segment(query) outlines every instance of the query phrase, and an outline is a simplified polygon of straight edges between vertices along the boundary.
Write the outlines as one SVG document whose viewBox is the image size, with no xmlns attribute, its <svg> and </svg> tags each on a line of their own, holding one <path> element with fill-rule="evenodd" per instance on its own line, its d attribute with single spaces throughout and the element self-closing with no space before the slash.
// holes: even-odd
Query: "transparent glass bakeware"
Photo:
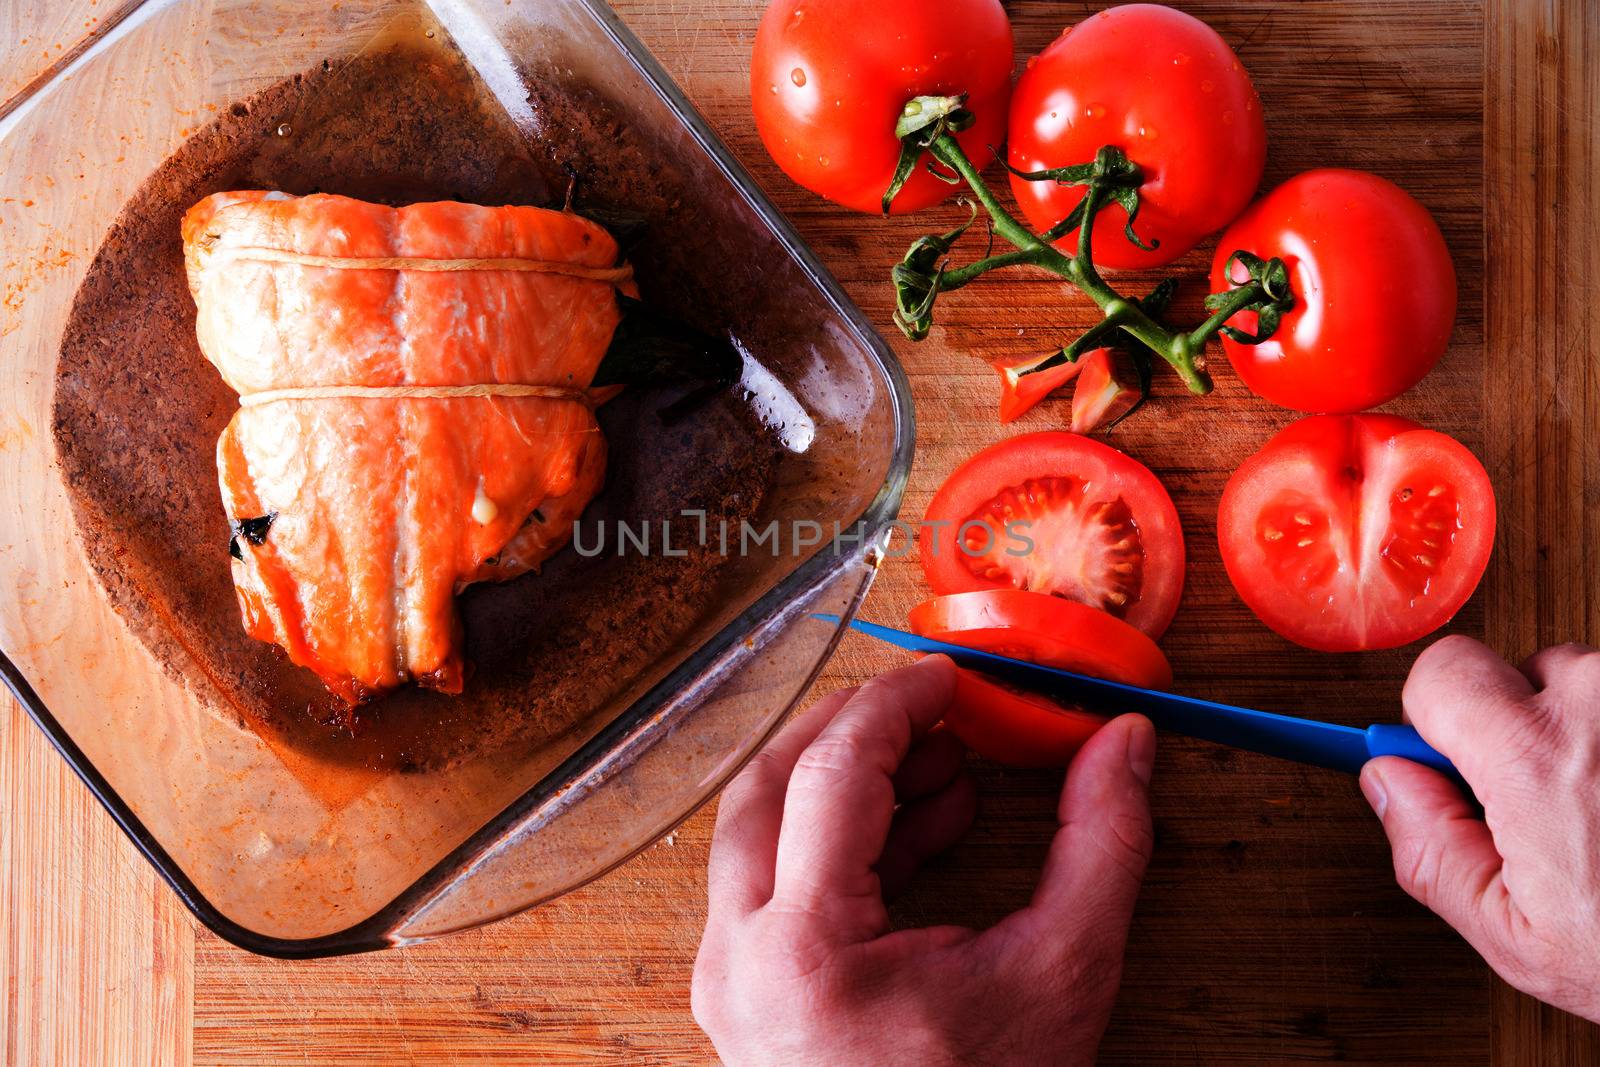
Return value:
<svg viewBox="0 0 1600 1067">
<path fill-rule="evenodd" d="M 0 497 L 0 673 L 43 730 L 195 914 L 222 937 L 260 953 L 299 957 L 367 950 L 441 935 L 511 915 L 596 877 L 643 848 L 713 795 L 803 696 L 841 634 L 811 612 L 851 616 L 869 586 L 909 471 L 913 431 L 908 386 L 889 350 L 647 52 L 600 0 L 435 0 L 431 3 L 150 0 L 0 118 Z M 268 136 L 308 115 L 318 96 L 291 87 L 362 68 L 352 62 L 392 46 L 437 48 L 470 70 L 497 122 L 526 138 L 533 170 L 518 180 L 558 186 L 560 156 L 582 163 L 579 195 L 642 214 L 649 238 L 635 258 L 646 300 L 740 339 L 751 358 L 737 399 L 778 441 L 755 519 L 856 529 L 859 542 L 729 560 L 669 632 L 654 634 L 646 663 L 611 674 L 603 641 L 595 642 L 592 699 L 559 730 L 527 730 L 494 749 L 434 765 L 341 760 L 325 746 L 296 747 L 225 708 L 215 660 L 191 635 L 240 625 L 235 612 L 193 617 L 196 602 L 162 592 L 226 578 L 226 556 L 171 560 L 84 502 L 102 455 L 63 436 L 64 409 L 90 421 L 143 389 L 150 417 L 101 428 L 126 456 L 173 448 L 178 372 L 138 363 L 126 374 L 70 378 L 58 363 L 80 289 L 128 203 L 163 180 L 171 160 L 253 100 Z M 614 580 L 606 562 L 556 560 L 549 580 Z M 174 521 L 221 522 L 214 482 L 197 495 L 214 507 Z M 636 442 L 620 416 L 608 430 L 614 455 Z M 279 169 L 294 162 L 293 132 L 272 148 Z M 172 248 L 152 254 L 152 277 L 171 269 Z M 658 488 L 694 473 L 669 466 L 653 479 Z M 648 395 L 629 410 L 642 428 L 653 415 Z M 223 168 L 198 178 L 224 187 L 239 176 Z M 436 191 L 422 162 L 409 189 Z M 162 497 L 162 472 L 146 472 L 146 492 Z M 612 641 L 627 640 L 628 619 L 609 620 Z M 512 599 L 539 586 L 513 583 L 495 595 Z M 384 729 L 381 704 L 369 729 Z"/>
</svg>

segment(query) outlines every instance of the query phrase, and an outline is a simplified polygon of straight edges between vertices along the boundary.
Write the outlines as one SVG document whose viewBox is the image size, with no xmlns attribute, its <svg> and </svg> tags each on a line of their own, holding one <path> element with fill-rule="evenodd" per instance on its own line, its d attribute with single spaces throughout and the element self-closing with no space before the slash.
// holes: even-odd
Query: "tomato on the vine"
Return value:
<svg viewBox="0 0 1600 1067">
<path fill-rule="evenodd" d="M 1219 539 L 1226 570 L 1244 602 L 1270 628 L 1296 643 L 1322 651 L 1351 651 L 1397 647 L 1421 638 L 1446 623 L 1470 597 L 1485 570 L 1495 538 L 1495 499 L 1489 477 L 1473 453 L 1452 438 L 1392 415 L 1306 417 L 1278 434 L 1236 471 L 1224 491 L 1219 512 Z"/>
<path fill-rule="evenodd" d="M 1152 267 L 1172 262 L 1234 219 L 1254 195 L 1265 165 L 1266 135 L 1261 105 L 1251 81 L 1230 47 L 1214 30 L 1196 18 L 1161 5 L 1135 4 L 1112 8 L 1082 20 L 1032 60 L 1013 92 L 1009 128 L 1009 161 L 1016 170 L 1029 172 L 1090 162 L 1105 144 L 1122 149 L 1144 172 L 1135 232 L 1153 251 L 1138 249 L 1122 233 L 1127 213 L 1115 203 L 1105 209 L 1093 232 L 1092 253 L 1096 265 L 1115 268 Z M 1041 233 L 1067 217 L 1084 194 L 1084 188 L 1012 177 L 1012 188 L 1028 220 Z M 1076 247 L 1076 230 L 1061 242 L 1069 253 Z"/>
<path fill-rule="evenodd" d="M 1240 279 L 1227 277 L 1227 261 L 1235 249 L 1285 261 L 1295 302 L 1271 337 L 1258 345 L 1243 345 L 1223 335 L 1223 348 L 1245 386 L 1274 403 L 1306 412 L 1351 413 L 1387 402 L 1419 382 L 1438 362 L 1450 341 L 1457 305 L 1456 276 L 1443 236 L 1429 212 L 1399 187 L 1375 174 L 1323 168 L 1291 178 L 1245 212 L 1222 236 L 1212 271 L 1212 288 L 1221 291 Z M 1230 324 L 1250 335 L 1256 331 L 1256 313 L 1242 312 Z"/>
<path fill-rule="evenodd" d="M 975 124 L 957 137 L 965 150 L 976 159 L 1003 140 L 1013 64 L 1013 37 L 1000 0 L 945 0 L 934 6 L 919 0 L 773 0 L 763 16 L 756 36 L 751 67 L 751 92 L 757 130 L 773 159 L 797 183 L 848 208 L 877 213 L 902 151 L 894 128 L 907 102 L 918 96 L 967 94 L 966 106 L 976 117 Z M 892 210 L 901 214 L 941 202 L 955 191 L 919 166 L 893 201 Z"/>
<path fill-rule="evenodd" d="M 909 613 L 912 631 L 937 640 L 1142 687 L 1164 689 L 1172 685 L 1172 672 L 1167 659 L 1149 636 L 1102 611 L 1058 597 L 1014 589 L 996 589 L 937 597 L 919 605 Z M 945 726 L 976 754 L 1014 766 L 1037 767 L 1064 765 L 1106 720 L 1100 716 L 1013 688 L 975 671 L 958 670 L 954 694 L 944 716 Z"/>
<path fill-rule="evenodd" d="M 978 452 L 953 472 L 931 501 L 919 538 L 920 559 L 929 583 L 936 595 L 991 589 L 1020 589 L 1051 594 L 1101 609 L 1150 635 L 1159 636 L 1171 621 L 1181 597 L 1185 570 L 1184 546 L 1177 512 L 1161 483 L 1146 467 L 1112 447 L 1073 433 L 1049 431 L 1016 436 Z"/>
</svg>

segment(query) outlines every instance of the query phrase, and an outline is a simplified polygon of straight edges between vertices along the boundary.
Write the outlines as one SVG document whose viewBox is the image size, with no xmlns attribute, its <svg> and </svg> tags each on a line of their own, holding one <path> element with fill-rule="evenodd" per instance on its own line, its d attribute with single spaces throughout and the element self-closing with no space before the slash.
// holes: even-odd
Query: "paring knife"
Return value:
<svg viewBox="0 0 1600 1067">
<path fill-rule="evenodd" d="M 1249 751 L 1355 774 L 1371 758 L 1396 755 L 1445 773 L 1471 796 L 1469 788 L 1449 759 L 1427 744 L 1411 725 L 1375 724 L 1364 729 L 1254 710 L 1122 684 L 934 640 L 878 624 L 856 620 L 849 624 L 853 629 L 893 645 L 916 652 L 945 654 L 960 666 L 972 669 L 1042 695 L 1095 710 L 1143 713 L 1160 729 Z M 820 614 L 815 617 L 837 624 L 838 616 Z"/>
</svg>

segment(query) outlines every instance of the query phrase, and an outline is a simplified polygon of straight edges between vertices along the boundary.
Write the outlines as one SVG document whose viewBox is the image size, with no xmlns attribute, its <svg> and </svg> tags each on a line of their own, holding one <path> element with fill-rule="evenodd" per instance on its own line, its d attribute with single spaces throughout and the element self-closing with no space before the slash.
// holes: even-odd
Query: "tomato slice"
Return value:
<svg viewBox="0 0 1600 1067">
<path fill-rule="evenodd" d="M 1008 588 L 1046 593 L 1099 608 L 1156 638 L 1167 628 L 1177 608 L 1184 582 L 1185 554 L 1178 514 L 1160 481 L 1141 464 L 1110 446 L 1075 434 L 1053 431 L 1018 436 L 978 452 L 952 474 L 931 501 L 919 539 L 921 563 L 935 595 Z"/>
<path fill-rule="evenodd" d="M 1034 407 L 1048 395 L 1077 376 L 1084 365 L 1084 358 L 1074 362 L 1065 362 L 1045 370 L 1030 372 L 1032 368 L 1060 354 L 1058 350 L 1047 354 L 1005 358 L 990 362 L 1001 378 L 1001 391 L 999 418 L 1002 423 L 1012 422 Z"/>
<path fill-rule="evenodd" d="M 1486 568 L 1495 536 L 1495 499 L 1489 476 L 1473 454 L 1454 439 L 1392 415 L 1306 417 L 1285 429 L 1238 469 L 1224 491 L 1218 518 L 1223 563 L 1242 599 L 1265 624 L 1289 640 L 1320 651 L 1350 651 L 1398 647 L 1422 637 L 1448 622 L 1472 594 Z"/>
<path fill-rule="evenodd" d="M 1011 588 L 940 596 L 916 606 L 909 615 L 911 629 L 922 636 L 1146 688 L 1169 688 L 1173 682 L 1170 664 L 1150 637 L 1102 611 L 1056 597 Z M 1018 767 L 1063 766 L 1106 719 L 1082 709 L 1062 705 L 1043 696 L 1019 691 L 982 673 L 960 669 L 952 702 L 944 717 L 945 725 L 969 748 L 983 757 Z"/>
<path fill-rule="evenodd" d="M 987 652 L 1142 687 L 1164 689 L 1172 684 L 1172 670 L 1164 654 L 1149 636 L 1106 612 L 1057 597 L 1014 589 L 995 589 L 935 597 L 916 606 L 909 614 L 910 627 L 916 634 Z"/>
<path fill-rule="evenodd" d="M 1066 766 L 1077 751 L 1108 720 L 1078 708 L 1066 708 L 1042 696 L 1014 690 L 976 671 L 959 669 L 952 699 L 943 719 L 945 725 L 968 749 L 985 758 L 1015 767 L 1032 768 Z"/>
</svg>

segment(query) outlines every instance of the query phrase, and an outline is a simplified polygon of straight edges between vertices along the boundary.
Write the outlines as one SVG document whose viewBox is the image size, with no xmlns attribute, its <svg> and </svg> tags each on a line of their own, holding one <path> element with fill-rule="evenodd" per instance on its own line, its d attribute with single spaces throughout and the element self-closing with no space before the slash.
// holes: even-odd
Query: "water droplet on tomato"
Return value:
<svg viewBox="0 0 1600 1067">
<path fill-rule="evenodd" d="M 829 157 L 825 155 L 818 156 L 818 162 L 821 166 L 826 167 L 829 165 L 830 161 Z"/>
<path fill-rule="evenodd" d="M 1031 56 L 1026 63 L 1026 68 L 1031 69 L 1036 65 L 1038 57 L 1036 56 Z"/>
<path fill-rule="evenodd" d="M 1095 104 L 1090 104 L 1085 107 L 1085 116 L 1092 119 L 1097 118 L 1104 114 L 1105 110 L 1103 106 Z"/>
<path fill-rule="evenodd" d="M 1140 137 L 1146 140 L 1155 140 L 1158 135 L 1156 130 L 1152 127 L 1140 127 L 1139 133 Z"/>
<path fill-rule="evenodd" d="M 1185 53 L 1178 53 L 1174 56 L 1173 61 L 1174 65 L 1179 66 L 1187 65 L 1190 61 L 1190 56 Z"/>
<path fill-rule="evenodd" d="M 1204 79 L 1201 84 L 1202 91 L 1206 93 L 1212 93 L 1215 89 L 1215 84 L 1213 80 L 1209 79 Z"/>
<path fill-rule="evenodd" d="M 292 132 L 292 127 L 287 123 L 281 123 L 276 129 L 276 135 L 280 137 L 288 137 Z"/>
<path fill-rule="evenodd" d="M 1230 110 L 1222 112 L 1222 121 L 1224 125 L 1232 126 L 1235 120 L 1234 112 Z"/>
<path fill-rule="evenodd" d="M 779 87 L 776 83 L 770 84 L 770 92 L 775 95 L 779 92 Z"/>
<path fill-rule="evenodd" d="M 792 70 L 790 77 L 794 85 L 801 88 L 807 84 L 807 77 L 803 69 L 797 67 Z"/>
</svg>

